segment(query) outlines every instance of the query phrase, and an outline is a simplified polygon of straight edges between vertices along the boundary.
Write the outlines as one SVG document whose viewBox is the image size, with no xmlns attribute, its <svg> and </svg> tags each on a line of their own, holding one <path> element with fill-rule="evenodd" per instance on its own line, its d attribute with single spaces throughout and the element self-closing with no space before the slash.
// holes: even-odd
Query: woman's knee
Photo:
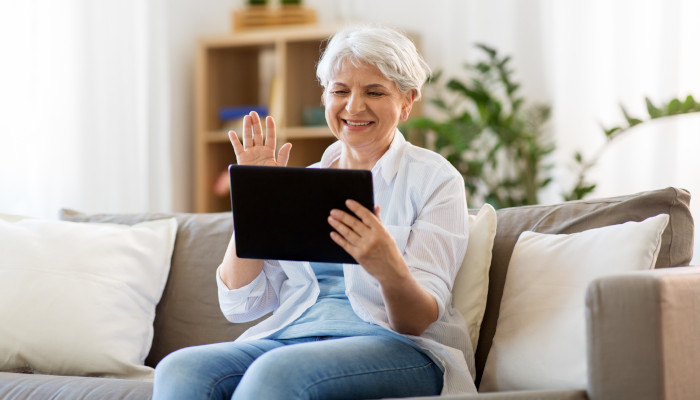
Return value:
<svg viewBox="0 0 700 400">
<path fill-rule="evenodd" d="M 205 346 L 198 346 L 178 350 L 170 354 L 161 360 L 156 367 L 154 379 L 154 399 L 229 399 L 243 373 L 237 369 L 235 363 L 225 362 L 226 357 L 217 356 L 215 349 Z"/>
<path fill-rule="evenodd" d="M 289 399 L 291 394 L 295 391 L 295 384 L 299 383 L 300 378 L 297 374 L 301 373 L 296 366 L 298 361 L 291 357 L 284 356 L 285 348 L 280 348 L 268 352 L 256 359 L 249 367 L 242 378 L 235 392 L 233 399 L 250 399 L 252 395 L 263 396 L 257 398 L 274 399 Z"/>
<path fill-rule="evenodd" d="M 176 351 L 169 354 L 160 361 L 156 366 L 154 378 L 157 381 L 161 379 L 166 379 L 176 381 L 180 380 L 184 377 L 192 376 L 191 374 L 201 370 L 200 364 L 206 361 L 204 357 L 199 356 L 195 348 L 184 348 Z"/>
<path fill-rule="evenodd" d="M 249 375 L 251 379 L 256 379 L 260 378 L 262 382 L 269 382 L 271 376 L 276 380 L 283 380 L 293 378 L 299 361 L 283 355 L 284 353 L 288 353 L 286 348 L 280 348 L 268 352 L 257 358 L 248 368 L 245 374 L 246 379 Z"/>
</svg>

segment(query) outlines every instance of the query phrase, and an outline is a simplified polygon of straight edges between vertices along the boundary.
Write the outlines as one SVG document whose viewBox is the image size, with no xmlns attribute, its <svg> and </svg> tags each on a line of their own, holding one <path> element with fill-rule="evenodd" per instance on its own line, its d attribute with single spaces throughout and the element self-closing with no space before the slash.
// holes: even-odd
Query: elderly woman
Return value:
<svg viewBox="0 0 700 400">
<path fill-rule="evenodd" d="M 351 213 L 333 209 L 327 219 L 334 230 L 330 237 L 356 260 L 357 264 L 335 264 L 237 258 L 233 238 L 217 274 L 221 310 L 231 322 L 251 321 L 273 311 L 268 318 L 246 331 L 236 341 L 182 349 L 166 357 L 156 368 L 154 398 L 223 399 L 356 399 L 434 395 L 475 391 L 472 380 L 473 354 L 462 316 L 451 307 L 451 288 L 466 250 L 468 231 L 463 177 L 440 155 L 407 143 L 396 126 L 408 116 L 430 71 L 410 40 L 394 30 L 377 27 L 364 27 L 342 30 L 331 38 L 316 71 L 322 86 L 326 120 L 337 141 L 326 150 L 320 162 L 310 167 L 364 169 L 372 171 L 376 209 L 370 210 L 349 199 L 346 204 Z M 265 139 L 259 115 L 252 113 L 244 118 L 242 144 L 234 132 L 229 134 L 239 164 L 286 166 L 292 145 L 284 144 L 276 155 L 275 121 L 267 116 Z"/>
</svg>

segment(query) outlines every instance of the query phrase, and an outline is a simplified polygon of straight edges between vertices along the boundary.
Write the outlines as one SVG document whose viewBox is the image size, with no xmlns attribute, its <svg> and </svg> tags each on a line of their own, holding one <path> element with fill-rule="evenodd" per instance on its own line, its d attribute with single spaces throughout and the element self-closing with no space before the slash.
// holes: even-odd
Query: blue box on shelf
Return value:
<svg viewBox="0 0 700 400">
<path fill-rule="evenodd" d="M 252 111 L 256 111 L 262 118 L 268 115 L 268 107 L 264 105 L 243 105 L 241 106 L 229 106 L 221 107 L 218 114 L 219 120 L 223 123 L 239 119 L 247 115 Z"/>
</svg>

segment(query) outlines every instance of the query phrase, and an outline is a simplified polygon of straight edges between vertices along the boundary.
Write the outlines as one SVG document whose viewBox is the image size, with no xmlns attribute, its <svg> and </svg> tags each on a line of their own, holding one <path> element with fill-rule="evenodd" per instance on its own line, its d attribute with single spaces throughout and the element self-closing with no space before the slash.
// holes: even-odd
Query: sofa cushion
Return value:
<svg viewBox="0 0 700 400">
<path fill-rule="evenodd" d="M 490 204 L 485 204 L 478 212 L 469 212 L 469 234 L 467 251 L 454 283 L 452 305 L 464 316 L 472 347 L 476 345 L 486 306 L 488 287 L 488 276 L 491 263 L 493 242 L 495 237 L 497 222 L 495 209 Z"/>
<path fill-rule="evenodd" d="M 663 214 L 641 221 L 608 226 L 571 234 L 550 234 L 523 232 L 516 244 L 511 258 L 499 315 L 498 324 L 480 386 L 483 391 L 562 389 L 587 389 L 587 374 L 585 308 L 584 300 L 587 286 L 595 279 L 615 274 L 650 269 L 654 267 L 661 245 L 661 235 L 668 223 L 668 215 Z"/>
<path fill-rule="evenodd" d="M 662 237 L 662 244 L 655 268 L 685 265 L 692 259 L 693 233 L 693 220 L 689 209 L 690 195 L 687 191 L 675 188 L 666 188 L 617 197 L 567 202 L 553 205 L 539 205 L 509 208 L 497 210 L 498 225 L 493 251 L 493 257 L 489 277 L 489 289 L 486 310 L 476 351 L 477 385 L 480 381 L 496 328 L 508 266 L 515 243 L 522 232 L 527 230 L 536 232 L 557 234 L 578 232 L 599 227 L 633 221 L 640 221 L 653 216 L 664 213 L 669 215 L 670 219 Z"/>
<path fill-rule="evenodd" d="M 82 222 L 109 222 L 129 225 L 144 221 L 174 216 L 179 224 L 171 264 L 170 274 L 160 302 L 156 309 L 153 344 L 146 360 L 147 365 L 155 367 L 160 360 L 172 351 L 185 347 L 233 340 L 249 327 L 256 323 L 233 324 L 225 319 L 219 307 L 215 275 L 216 270 L 222 260 L 232 233 L 232 218 L 230 213 L 194 214 L 163 214 L 155 213 L 133 214 L 87 214 L 65 209 L 60 211 L 60 219 Z"/>
<path fill-rule="evenodd" d="M 0 399 L 9 400 L 43 399 L 62 400 L 149 400 L 152 396 L 152 382 L 135 380 L 92 377 L 55 376 L 50 375 L 7 373 L 0 372 Z"/>
<path fill-rule="evenodd" d="M 129 227 L 115 224 L 84 224 L 54 220 L 24 219 L 10 223 L 0 218 L 0 305 L 0 370 L 26 369 L 49 374 L 133 377 L 150 378 L 153 369 L 143 366 L 152 343 L 155 308 L 161 296 L 168 275 L 177 226 L 173 218 L 146 222 Z"/>
</svg>

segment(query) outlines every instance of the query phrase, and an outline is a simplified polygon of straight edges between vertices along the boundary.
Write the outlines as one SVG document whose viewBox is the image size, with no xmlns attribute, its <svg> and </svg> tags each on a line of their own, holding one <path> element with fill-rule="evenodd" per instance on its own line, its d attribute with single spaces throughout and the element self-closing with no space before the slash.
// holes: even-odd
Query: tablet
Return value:
<svg viewBox="0 0 700 400">
<path fill-rule="evenodd" d="M 344 204 L 347 199 L 354 199 L 372 212 L 374 208 L 372 176 L 369 170 L 327 169 L 292 167 L 273 167 L 229 165 L 231 200 L 237 255 L 242 258 L 306 261 L 342 263 L 358 263 L 330 238 L 331 227 L 327 219 L 332 208 L 350 212 Z"/>
</svg>

